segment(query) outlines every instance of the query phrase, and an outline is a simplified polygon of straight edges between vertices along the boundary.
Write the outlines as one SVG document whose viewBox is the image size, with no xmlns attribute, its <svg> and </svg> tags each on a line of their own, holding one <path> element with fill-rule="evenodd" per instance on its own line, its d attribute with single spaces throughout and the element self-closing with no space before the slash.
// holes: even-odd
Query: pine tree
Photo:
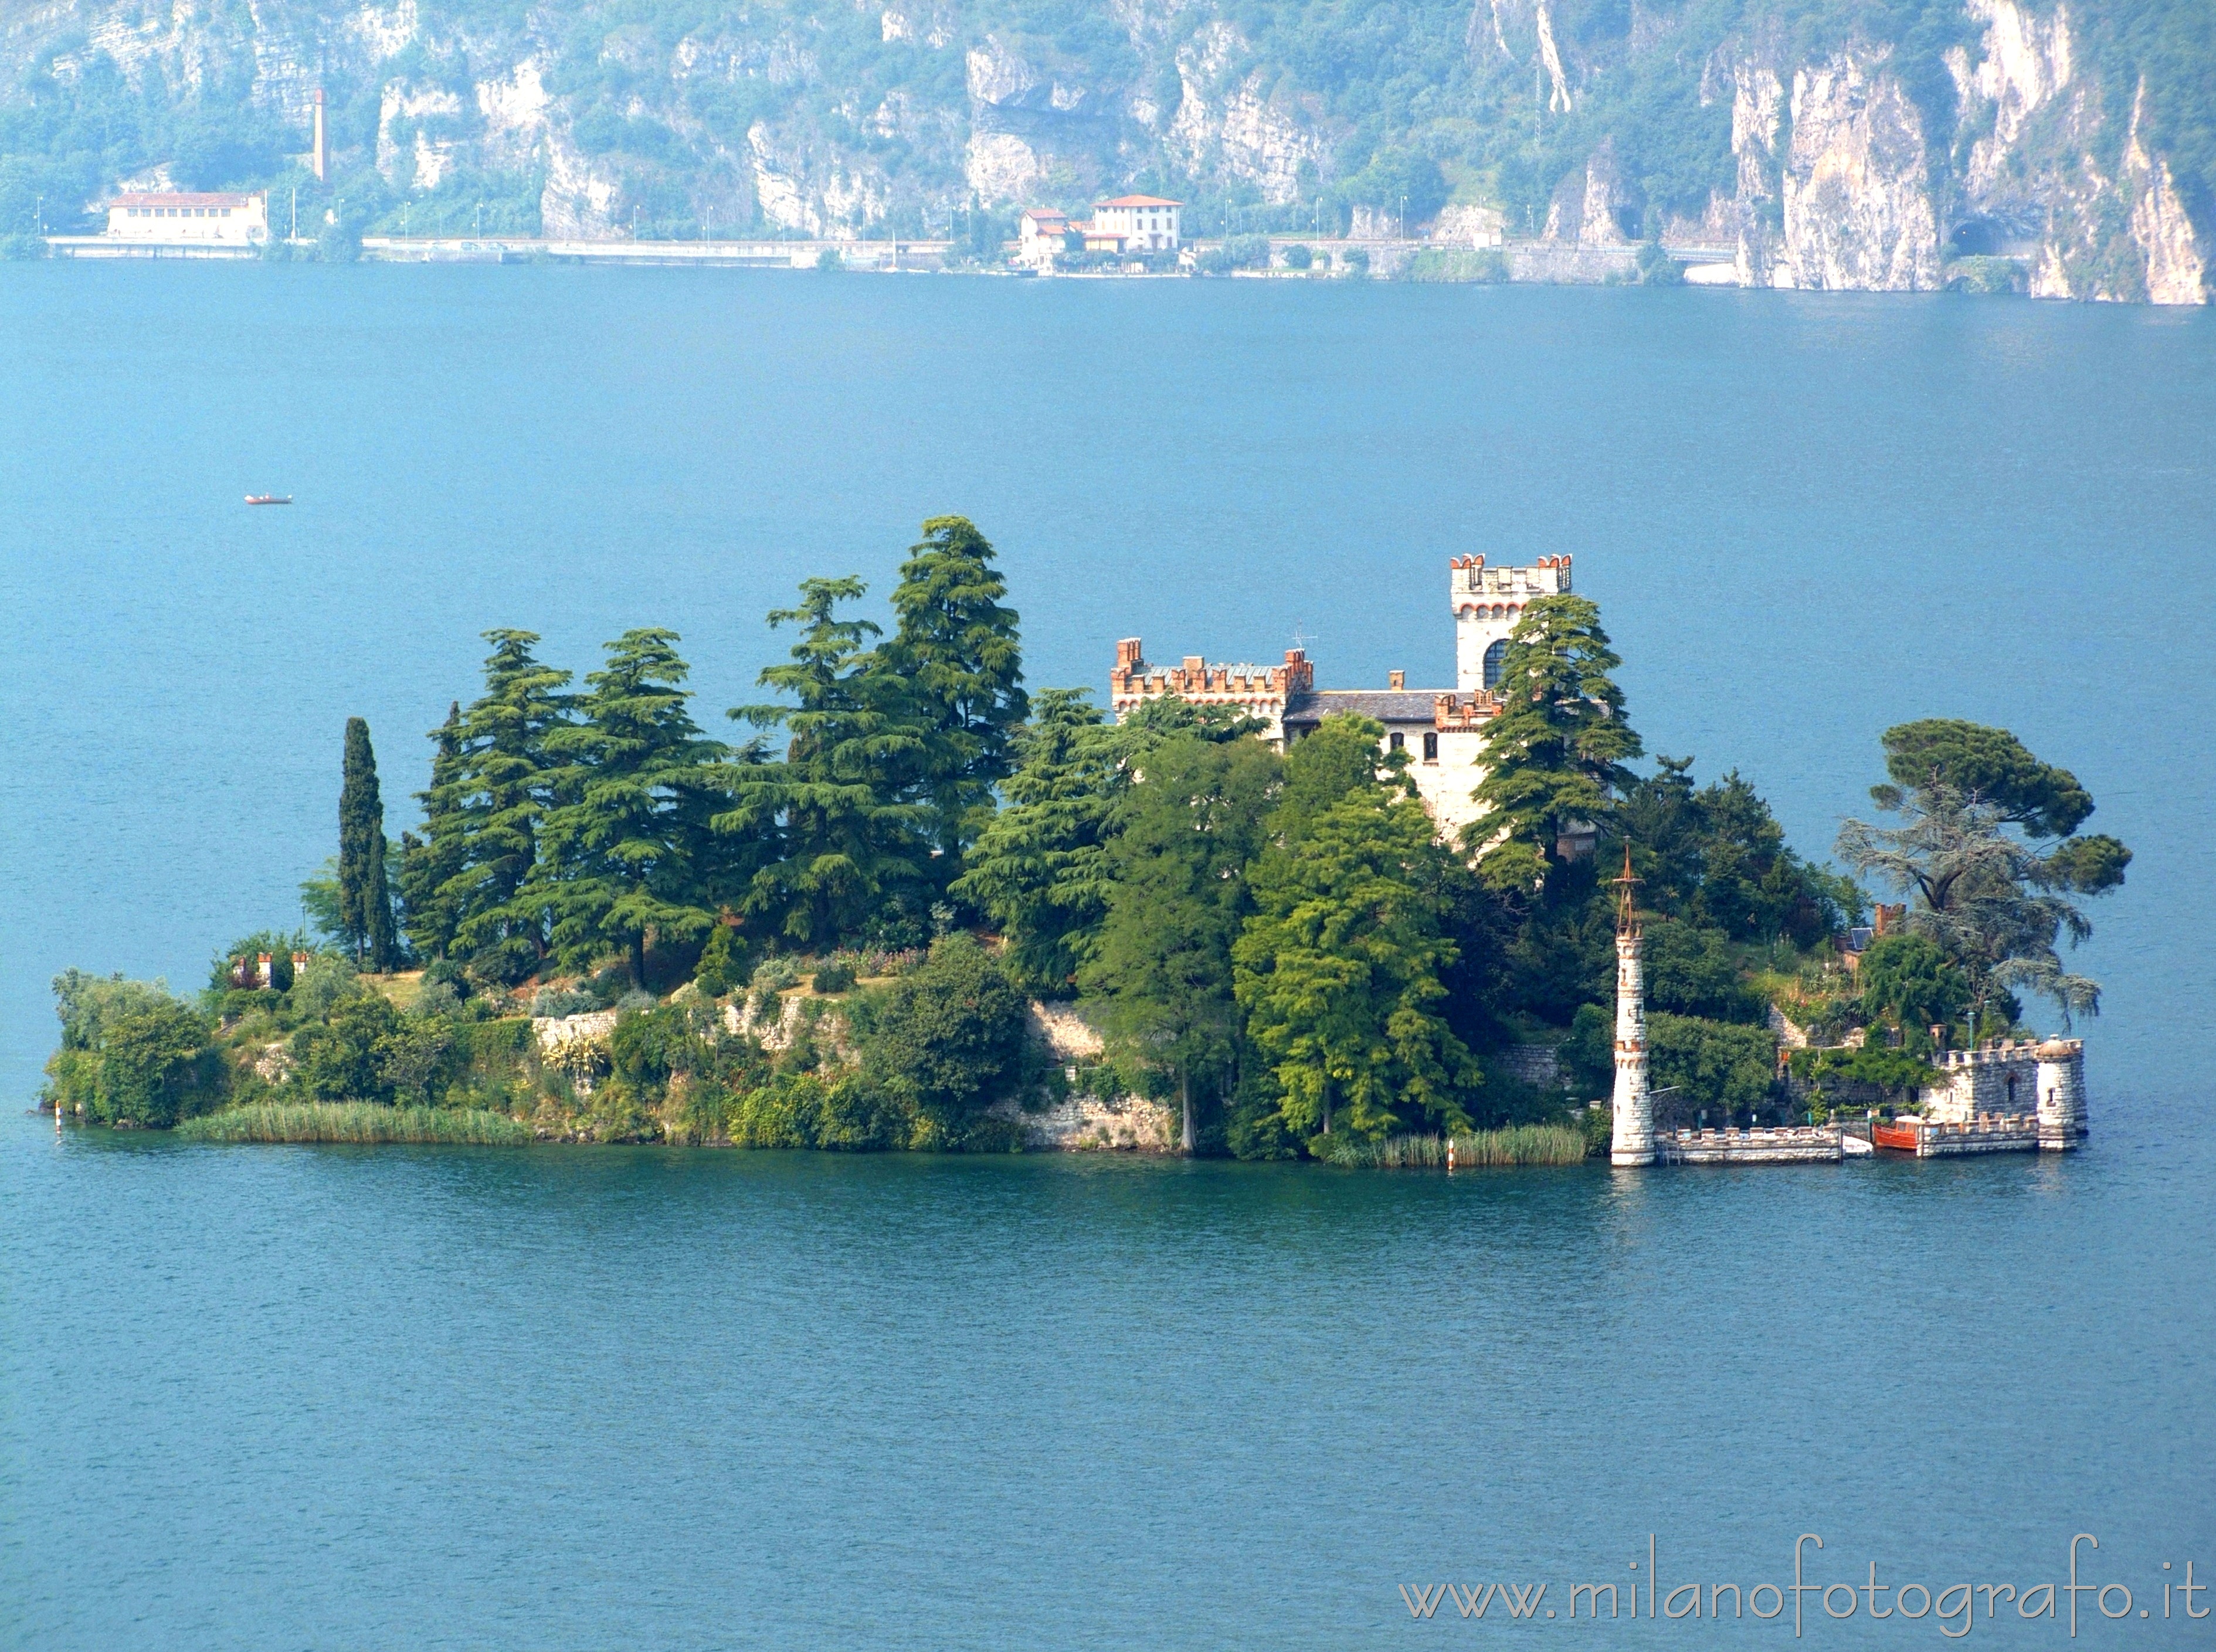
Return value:
<svg viewBox="0 0 2216 1652">
<path fill-rule="evenodd" d="M 402 833 L 403 857 L 398 879 L 405 930 L 414 951 L 423 959 L 446 958 L 451 946 L 457 920 L 451 884 L 465 863 L 465 820 L 456 783 L 461 767 L 462 728 L 459 704 L 454 702 L 444 723 L 428 736 L 435 743 L 428 789 L 416 795 L 425 809 L 424 836 L 420 839 L 412 832 Z"/>
<path fill-rule="evenodd" d="M 1028 986 L 1049 992 L 1065 990 L 1090 952 L 1105 913 L 1109 881 L 1107 849 L 1122 826 L 1121 804 L 1148 754 L 1169 740 L 1195 738 L 1218 744 L 1246 740 L 1262 727 L 1258 721 L 1214 705 L 1197 707 L 1174 696 L 1147 702 L 1120 723 L 1105 726 L 1082 690 L 1043 690 L 1015 745 L 1016 768 L 1001 787 L 1006 801 L 970 848 L 963 875 L 949 891 L 999 923 L 1008 947 L 1006 962 Z"/>
<path fill-rule="evenodd" d="M 881 666 L 904 683 L 926 737 L 914 765 L 915 798 L 926 807 L 928 836 L 939 854 L 934 869 L 943 882 L 958 875 L 963 854 L 992 817 L 994 788 L 1011 773 L 1013 738 L 1029 714 L 1022 679 L 1017 614 L 1000 604 L 1006 584 L 991 565 L 996 552 L 974 525 L 961 516 L 926 519 L 921 541 L 912 547 L 892 599 L 897 629 L 880 651 Z"/>
<path fill-rule="evenodd" d="M 1104 919 L 1078 978 L 1082 992 L 1103 1003 L 1109 1028 L 1122 1046 L 1173 1079 L 1180 1096 L 1185 1151 L 1196 1144 L 1194 1081 L 1229 1078 L 1235 1059 L 1240 1023 L 1233 992 L 1232 949 L 1250 909 L 1246 870 L 1264 844 L 1264 825 L 1278 777 L 1278 758 L 1269 748 L 1247 739 L 1223 744 L 1189 738 L 1166 742 L 1147 755 L 1143 776 L 1129 791 L 1106 857 L 1109 877 Z"/>
<path fill-rule="evenodd" d="M 630 630 L 606 647 L 606 666 L 588 677 L 580 722 L 555 729 L 547 738 L 547 750 L 562 765 L 554 777 L 555 795 L 564 800 L 545 813 L 539 835 L 540 857 L 522 894 L 545 907 L 551 918 L 551 939 L 565 966 L 587 967 L 612 947 L 625 953 L 635 987 L 644 987 L 647 939 L 687 940 L 704 937 L 715 921 L 701 894 L 711 848 L 709 822 L 722 798 L 718 772 L 725 748 L 703 736 L 686 709 L 687 666 L 674 651 L 678 635 L 663 628 Z"/>
<path fill-rule="evenodd" d="M 1038 697 L 1034 718 L 1017 742 L 1018 765 L 1004 785 L 1006 802 L 976 839 L 952 894 L 974 904 L 1000 925 L 1007 944 L 1007 961 L 1025 981 L 1051 991 L 1072 980 L 1091 936 L 1106 911 L 1106 849 L 1113 812 L 1129 778 L 1117 729 L 1107 727 L 1083 690 L 1049 689 Z"/>
<path fill-rule="evenodd" d="M 547 947 L 545 913 L 521 893 L 537 862 L 539 823 L 555 801 L 555 761 L 547 750 L 549 737 L 569 723 L 575 701 L 565 691 L 570 673 L 540 663 L 532 653 L 539 636 L 526 630 L 495 629 L 483 634 L 494 650 L 484 662 L 485 692 L 461 714 L 455 763 L 443 784 L 436 777 L 425 800 L 428 814 L 453 822 L 455 862 L 436 894 L 452 919 L 451 949 L 498 979 L 521 979 L 543 961 Z"/>
<path fill-rule="evenodd" d="M 1605 822 L 1616 796 L 1634 783 L 1626 762 L 1642 754 L 1642 744 L 1625 720 L 1622 694 L 1609 674 L 1621 665 L 1599 625 L 1597 607 L 1586 599 L 1567 594 L 1542 597 L 1529 605 L 1510 638 L 1499 687 L 1503 709 L 1487 724 L 1482 740 L 1486 776 L 1474 795 L 1486 811 L 1464 830 L 1464 841 L 1488 885 L 1503 891 L 1534 889 L 1559 871 L 1558 841 L 1572 822 Z"/>
<path fill-rule="evenodd" d="M 919 767 L 926 741 L 902 679 L 883 668 L 871 643 L 880 629 L 868 621 L 838 618 L 839 607 L 865 594 L 863 581 L 851 577 L 803 580 L 799 607 L 771 612 L 769 624 L 804 627 L 787 664 L 764 668 L 758 680 L 797 702 L 736 707 L 729 715 L 762 728 L 784 727 L 790 736 L 781 758 L 731 764 L 725 773 L 732 803 L 713 823 L 719 834 L 741 842 L 762 859 L 738 901 L 740 912 L 795 947 L 825 945 L 877 918 L 920 912 L 928 897 L 925 808 L 904 800 L 901 777 Z"/>
<path fill-rule="evenodd" d="M 356 963 L 383 973 L 397 965 L 391 894 L 386 874 L 381 796 L 368 727 L 364 718 L 348 718 L 345 729 L 342 787 L 340 802 L 340 915 L 342 940 L 353 949 Z"/>
<path fill-rule="evenodd" d="M 1342 1127 L 1371 1138 L 1407 1124 L 1412 1112 L 1447 1130 L 1468 1127 L 1463 1097 L 1478 1082 L 1474 1061 L 1440 1013 L 1448 992 L 1438 978 L 1458 957 L 1434 895 L 1444 869 L 1431 819 L 1419 801 L 1374 781 L 1356 787 L 1308 820 L 1299 838 L 1276 844 L 1256 863 L 1252 881 L 1256 909 L 1234 947 L 1238 1001 L 1247 1014 L 1247 1035 L 1271 1063 L 1281 1117 L 1297 1136 Z"/>
</svg>

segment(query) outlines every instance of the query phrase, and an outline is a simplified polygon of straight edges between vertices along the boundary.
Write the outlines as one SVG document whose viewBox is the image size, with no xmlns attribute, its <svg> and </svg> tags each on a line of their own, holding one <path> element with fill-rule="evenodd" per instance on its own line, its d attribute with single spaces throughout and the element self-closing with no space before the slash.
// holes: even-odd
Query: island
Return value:
<svg viewBox="0 0 2216 1652">
<path fill-rule="evenodd" d="M 2084 826 L 2093 797 L 2005 730 L 1935 718 L 1884 731 L 1875 822 L 1843 823 L 1836 870 L 1796 852 L 1755 786 L 1736 770 L 1701 783 L 1690 757 L 1647 756 L 1615 675 L 1621 663 L 1566 554 L 1511 567 L 1457 556 L 1444 571 L 1458 664 L 1452 685 L 1334 686 L 1300 648 L 1271 664 L 1148 660 L 1140 638 L 1117 642 L 1105 712 L 1083 688 L 1025 690 L 1019 626 L 989 542 L 964 518 L 929 519 L 900 570 L 889 633 L 857 614 L 859 578 L 809 578 L 767 623 L 792 642 L 720 740 L 696 722 L 675 630 L 627 630 L 580 684 L 523 629 L 489 630 L 482 691 L 433 730 L 419 823 L 390 839 L 372 732 L 360 717 L 344 727 L 336 853 L 301 887 L 305 925 L 254 930 L 218 950 L 199 993 L 71 969 L 55 982 L 62 1032 L 43 1097 L 62 1124 L 175 1130 L 204 1140 L 662 1143 L 836 1151 L 991 1151 L 1093 1147 L 1364 1167 L 1830 1162 L 1880 1147 L 1921 1153 L 2075 1148 L 2086 1127 L 2083 1043 L 2028 1024 L 2043 1000 L 2067 1030 L 2101 1001 L 2060 951 L 2090 933 L 2079 903 L 2122 883 L 2131 851 Z"/>
</svg>

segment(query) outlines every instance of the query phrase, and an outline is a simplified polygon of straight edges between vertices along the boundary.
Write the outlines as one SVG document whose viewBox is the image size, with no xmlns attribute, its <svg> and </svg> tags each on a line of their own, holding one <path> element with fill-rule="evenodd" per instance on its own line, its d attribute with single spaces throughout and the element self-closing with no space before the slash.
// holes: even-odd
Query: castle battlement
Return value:
<svg viewBox="0 0 2216 1652">
<path fill-rule="evenodd" d="M 1919 1110 L 1932 1125 L 1966 1126 L 1984 1119 L 2032 1114 L 2036 1119 L 2036 1145 L 2058 1151 L 2074 1148 L 2087 1130 L 2082 1040 L 1991 1040 L 1970 1050 L 1947 1050 L 1938 1061 L 1943 1081 L 1922 1091 Z"/>
<path fill-rule="evenodd" d="M 1534 565 L 1488 568 L 1482 555 L 1452 558 L 1450 564 L 1450 596 L 1456 623 L 1457 690 L 1464 693 L 1496 689 L 1509 638 L 1527 605 L 1543 597 L 1567 593 L 1572 590 L 1572 557 L 1566 554 L 1541 557 Z"/>
<path fill-rule="evenodd" d="M 2026 1040 L 1987 1041 L 1972 1050 L 1948 1050 L 1943 1053 L 1941 1066 L 1948 1068 L 1963 1066 L 2034 1063 L 2040 1060 L 2082 1059 L 2083 1043 L 2082 1040 Z"/>
<path fill-rule="evenodd" d="M 1438 694 L 1434 697 L 1433 726 L 1440 731 L 1480 733 L 1487 722 L 1499 714 L 1503 702 L 1499 695 L 1481 691 L 1473 694 Z"/>
<path fill-rule="evenodd" d="M 1276 742 L 1283 740 L 1283 721 L 1289 699 L 1314 689 L 1314 666 L 1302 648 L 1287 649 L 1282 665 L 1265 667 L 1249 664 L 1211 664 L 1200 656 L 1187 656 L 1175 667 L 1155 666 L 1144 660 L 1142 638 L 1125 638 L 1117 642 L 1116 664 L 1110 679 L 1110 707 L 1119 722 L 1148 700 L 1174 696 L 1193 703 L 1230 706 L 1269 723 L 1264 737 Z"/>
</svg>

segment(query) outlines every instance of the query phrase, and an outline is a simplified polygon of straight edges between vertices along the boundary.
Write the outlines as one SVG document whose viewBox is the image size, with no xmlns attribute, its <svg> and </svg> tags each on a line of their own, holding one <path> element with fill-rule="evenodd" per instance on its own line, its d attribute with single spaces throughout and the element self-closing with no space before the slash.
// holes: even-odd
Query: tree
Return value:
<svg viewBox="0 0 2216 1652">
<path fill-rule="evenodd" d="M 1245 874 L 1264 843 L 1265 819 L 1274 799 L 1279 759 L 1266 746 L 1246 739 L 1222 743 L 1186 736 L 1165 742 L 1148 753 L 1142 775 L 1124 797 L 1106 857 L 1105 909 L 1098 935 L 1078 973 L 1080 991 L 1104 1002 L 1108 1029 L 1119 1042 L 1173 1079 L 1181 1099 L 1185 1151 L 1196 1145 L 1193 1080 L 1225 1075 L 1232 1063 L 1239 1025 L 1233 986 L 1232 949 L 1251 907 Z"/>
<path fill-rule="evenodd" d="M 562 765 L 552 783 L 562 801 L 543 817 L 539 862 L 525 891 L 544 903 L 551 920 L 549 937 L 565 965 L 584 967 L 611 947 L 624 951 L 635 987 L 644 988 L 647 937 L 690 941 L 705 936 L 715 918 L 701 900 L 711 819 L 721 800 L 718 765 L 726 749 L 704 738 L 686 709 L 688 668 L 675 651 L 676 633 L 658 627 L 631 629 L 606 646 L 606 666 L 588 677 L 581 722 L 555 729 L 547 737 L 547 752 Z"/>
<path fill-rule="evenodd" d="M 1332 1133 L 1336 1102 L 1343 1127 L 1372 1138 L 1394 1127 L 1409 1108 L 1448 1130 L 1469 1127 L 1462 1096 L 1479 1082 L 1474 1061 L 1439 1013 L 1447 992 L 1438 978 L 1457 956 L 1434 895 L 1446 857 L 1421 802 L 1384 784 L 1369 775 L 1264 854 L 1252 875 L 1256 907 L 1234 949 L 1238 1001 L 1248 1016 L 1248 1035 L 1271 1062 L 1283 1121 L 1297 1133 Z M 1374 770 L 1379 728 L 1357 724 L 1347 733 L 1366 735 Z M 1295 795 L 1289 758 L 1288 797 Z"/>
<path fill-rule="evenodd" d="M 2024 843 L 2006 834 L 2004 812 L 1942 782 L 1899 795 L 1902 826 L 1886 830 L 1852 819 L 1843 823 L 1837 844 L 1841 857 L 1857 872 L 1879 877 L 1912 897 L 1905 921 L 1910 931 L 1930 938 L 1964 971 L 1974 1025 L 1982 1026 L 2016 986 L 2053 997 L 2067 1022 L 2072 1013 L 2098 1014 L 2098 983 L 2063 971 L 2056 946 L 2065 929 L 2075 944 L 2090 935 L 2090 925 L 2076 906 L 2057 892 L 2062 886 L 2051 864 Z"/>
<path fill-rule="evenodd" d="M 1923 934 L 1889 934 L 1877 938 L 1862 955 L 1857 972 L 1863 1011 L 1868 1018 L 1887 1017 L 1920 1043 L 1926 1028 L 1950 1023 L 1969 1003 L 1969 985 L 1937 943 Z"/>
<path fill-rule="evenodd" d="M 972 847 L 964 875 L 950 893 L 973 903 L 1000 926 L 1018 977 L 1039 990 L 1059 992 L 1069 986 L 1096 938 L 1107 904 L 1107 845 L 1121 828 L 1120 803 L 1146 755 L 1169 740 L 1196 738 L 1216 743 L 1246 739 L 1262 727 L 1259 721 L 1222 706 L 1196 706 L 1176 696 L 1148 701 L 1117 725 L 1106 725 L 1086 700 L 1089 690 L 1045 690 L 1016 744 L 1017 767 L 1003 787 L 1006 801 Z"/>
<path fill-rule="evenodd" d="M 404 1030 L 399 1013 L 383 994 L 372 989 L 354 992 L 334 1004 L 324 1020 L 305 1026 L 293 1036 L 294 1080 L 310 1096 L 323 1101 L 355 1101 L 391 1103 L 395 1088 L 386 1070 L 389 1058 Z"/>
<path fill-rule="evenodd" d="M 1892 785 L 1874 789 L 1873 796 L 1884 809 L 1897 809 L 1901 793 L 1942 783 L 1997 809 L 2004 821 L 2021 826 L 2033 838 L 2069 836 L 2094 810 L 2094 800 L 2070 771 L 2041 762 L 2010 731 L 1952 719 L 1925 719 L 1890 728 L 1881 736 Z"/>
<path fill-rule="evenodd" d="M 880 649 L 879 666 L 905 684 L 923 737 L 915 758 L 915 798 L 925 808 L 926 832 L 939 854 L 937 870 L 944 883 L 958 875 L 963 854 L 992 816 L 994 787 L 1009 776 L 1015 734 L 1027 716 L 1016 612 L 1000 605 L 1006 585 L 994 568 L 994 549 L 966 518 L 951 516 L 929 519 L 901 573 L 891 602 L 897 621 L 895 635 Z"/>
<path fill-rule="evenodd" d="M 503 980 L 521 980 L 543 961 L 548 944 L 545 909 L 522 893 L 537 862 L 539 825 L 555 803 L 557 763 L 547 745 L 554 732 L 569 725 L 576 702 L 565 691 L 570 673 L 540 663 L 532 653 L 539 638 L 528 631 L 494 629 L 483 634 L 493 650 L 484 662 L 485 692 L 461 715 L 455 762 L 442 784 L 436 775 L 425 802 L 429 815 L 452 819 L 458 827 L 459 864 L 438 887 L 436 898 L 452 918 L 451 948 L 482 973 Z"/>
<path fill-rule="evenodd" d="M 1474 795 L 1486 809 L 1463 832 L 1487 884 L 1500 891 L 1533 889 L 1560 871 L 1558 841 L 1573 821 L 1605 821 L 1617 795 L 1634 783 L 1625 763 L 1642 753 L 1642 744 L 1624 719 L 1622 695 L 1609 674 L 1622 663 L 1610 650 L 1594 604 L 1579 596 L 1562 594 L 1539 598 L 1529 605 L 1511 636 L 1499 684 L 1503 709 L 1487 724 L 1482 743 L 1487 775 Z"/>
<path fill-rule="evenodd" d="M 1065 987 L 1074 978 L 1090 937 L 1106 912 L 1106 846 L 1115 808 L 1128 781 L 1117 729 L 1107 727 L 1083 690 L 1050 689 L 1040 694 L 1031 722 L 1015 741 L 1016 766 L 1004 786 L 1006 801 L 978 837 L 952 894 L 972 903 L 1000 927 L 1013 966 L 1022 980 L 1050 992 Z"/>
<path fill-rule="evenodd" d="M 1892 783 L 1872 788 L 1872 798 L 1883 810 L 1898 810 L 1905 795 L 1936 786 L 1945 786 L 1994 809 L 2002 823 L 2018 826 L 2030 840 L 2065 839 L 2047 855 L 2048 875 L 2055 886 L 2093 895 L 2121 885 L 2132 853 L 2120 840 L 2099 833 L 2079 838 L 2072 835 L 2096 808 L 2092 796 L 2071 771 L 2041 761 L 2010 731 L 1952 719 L 1928 719 L 1890 728 L 1881 738 Z"/>
<path fill-rule="evenodd" d="M 874 1010 L 862 1050 L 862 1071 L 873 1084 L 901 1101 L 929 1125 L 933 1140 L 958 1145 L 977 1111 L 1011 1091 L 1021 1072 L 1029 1024 L 1025 1000 L 982 945 L 970 936 L 957 932 L 936 941 L 925 964 L 895 980 Z"/>
<path fill-rule="evenodd" d="M 1680 1112 L 1691 1104 L 1720 1106 L 1729 1115 L 1754 1112 L 1770 1100 L 1776 1072 L 1776 1038 L 1765 1029 L 1656 1011 L 1646 1018 L 1654 1091 L 1672 1091 L 1677 1098 L 1674 1110 Z"/>
<path fill-rule="evenodd" d="M 717 832 L 765 844 L 764 859 L 739 899 L 740 910 L 795 946 L 822 945 L 901 908 L 918 906 L 926 888 L 928 810 L 902 798 L 899 777 L 921 765 L 926 742 L 902 679 L 881 667 L 870 642 L 880 631 L 871 622 L 839 618 L 839 607 L 865 594 L 862 580 L 848 578 L 802 581 L 800 606 L 771 612 L 769 623 L 804 627 L 787 664 L 766 667 L 758 680 L 798 702 L 736 707 L 729 715 L 763 728 L 783 726 L 790 734 L 782 759 L 735 765 L 727 778 L 732 805 L 713 819 Z"/>
<path fill-rule="evenodd" d="M 188 1005 L 163 995 L 161 1000 L 120 1015 L 106 1027 L 101 1054 L 95 1116 L 107 1122 L 163 1128 L 218 1103 L 222 1092 L 222 1068 L 208 1020 Z"/>
<path fill-rule="evenodd" d="M 71 968 L 52 983 L 63 1031 L 60 1044 L 45 1066 L 47 1081 L 41 1093 L 63 1112 L 76 1111 L 95 1121 L 161 1128 L 219 1102 L 225 1075 L 209 1020 L 171 996 L 164 981 L 140 982 L 116 975 L 104 979 Z"/>
<path fill-rule="evenodd" d="M 445 722 L 430 734 L 434 748 L 428 789 L 417 795 L 425 810 L 424 837 L 420 840 L 411 832 L 402 833 L 403 855 L 398 879 L 404 928 L 413 949 L 424 960 L 446 958 L 458 923 L 454 881 L 467 863 L 467 818 L 458 782 L 462 766 L 462 728 L 459 702 L 453 702 Z"/>
<path fill-rule="evenodd" d="M 387 878 L 381 797 L 368 727 L 364 718 L 352 717 L 346 722 L 340 815 L 339 889 L 342 942 L 353 951 L 357 965 L 383 973 L 397 967 L 391 899 Z"/>
</svg>

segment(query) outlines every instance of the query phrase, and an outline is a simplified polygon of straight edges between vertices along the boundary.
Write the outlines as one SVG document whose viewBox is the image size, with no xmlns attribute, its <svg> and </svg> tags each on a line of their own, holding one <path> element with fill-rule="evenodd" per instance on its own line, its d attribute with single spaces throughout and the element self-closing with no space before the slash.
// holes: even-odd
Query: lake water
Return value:
<svg viewBox="0 0 2216 1652">
<path fill-rule="evenodd" d="M 1034 283 L 708 272 L 0 266 L 0 1642 L 47 1646 L 1363 1646 L 1505 1633 L 1500 1619 L 1410 1621 L 1400 1584 L 1640 1580 L 1656 1533 L 1663 1582 L 1790 1582 L 1794 1535 L 1821 1532 L 1823 1581 L 2056 1581 L 2078 1531 L 2153 1617 L 2107 1624 L 2084 1597 L 2081 1639 L 2207 1644 L 2210 1625 L 2162 1617 L 2164 1581 L 2216 1572 L 2216 1259 L 2205 1024 L 2216 977 L 2210 617 L 2216 605 L 2216 316 L 1938 298 L 1239 283 Z M 1746 772 L 1817 856 L 1877 775 L 1877 732 L 1921 714 L 1998 722 L 2079 774 L 2139 858 L 2078 961 L 2108 992 L 2088 1042 L 2095 1135 L 2072 1158 L 1618 1176 L 1600 1170 L 1446 1177 L 1034 1158 L 980 1163 L 627 1150 L 219 1150 L 45 1127 L 24 1115 L 54 1029 L 44 983 L 68 964 L 197 983 L 224 941 L 296 917 L 293 886 L 332 850 L 342 720 L 370 718 L 397 828 L 448 699 L 471 694 L 485 627 L 524 625 L 580 672 L 628 625 L 679 628 L 709 724 L 783 646 L 760 621 L 806 574 L 862 572 L 881 593 L 922 516 L 967 513 L 1001 546 L 1035 685 L 1099 684 L 1123 635 L 1154 655 L 1268 659 L 1303 639 L 1327 687 L 1450 681 L 1444 559 L 1571 551 L 1623 655 L 1631 713 L 1651 748 Z M 1612 1624 L 1635 1640 L 1787 1637 L 1782 1619 Z M 1935 1635 L 1935 1620 L 1831 1623 L 1810 1596 L 1808 1638 L 1861 1644 Z M 2010 1619 L 1973 1632 L 2055 1642 L 2067 1624 Z"/>
</svg>

